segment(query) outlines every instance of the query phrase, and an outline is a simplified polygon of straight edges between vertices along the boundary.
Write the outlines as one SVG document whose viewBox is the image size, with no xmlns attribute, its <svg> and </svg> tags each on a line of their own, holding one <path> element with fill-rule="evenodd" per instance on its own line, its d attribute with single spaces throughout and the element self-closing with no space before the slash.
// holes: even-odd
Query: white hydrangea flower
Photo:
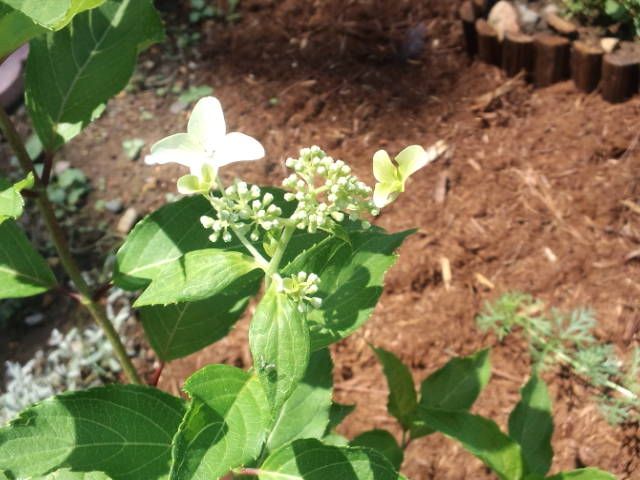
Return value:
<svg viewBox="0 0 640 480">
<path fill-rule="evenodd" d="M 160 140 L 151 147 L 151 154 L 145 157 L 145 164 L 157 164 L 176 163 L 189 167 L 191 175 L 180 178 L 179 187 L 180 193 L 194 193 L 203 189 L 207 190 L 211 187 L 219 168 L 232 162 L 257 160 L 263 158 L 265 154 L 263 146 L 255 139 L 245 134 L 238 132 L 227 133 L 222 107 L 218 99 L 214 97 L 203 97 L 196 104 L 189 119 L 186 133 L 178 133 Z"/>
</svg>

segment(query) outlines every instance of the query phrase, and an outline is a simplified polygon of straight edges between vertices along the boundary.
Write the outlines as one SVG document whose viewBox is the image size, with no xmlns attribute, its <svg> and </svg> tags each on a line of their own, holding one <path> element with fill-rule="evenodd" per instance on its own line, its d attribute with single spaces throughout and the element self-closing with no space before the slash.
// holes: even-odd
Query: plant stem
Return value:
<svg viewBox="0 0 640 480">
<path fill-rule="evenodd" d="M 47 196 L 46 190 L 43 185 L 27 152 L 23 142 L 10 119 L 4 109 L 0 107 L 0 128 L 14 151 L 22 168 L 26 173 L 33 172 L 35 179 L 36 202 L 46 225 L 62 265 L 78 292 L 77 300 L 88 310 L 93 318 L 103 330 L 111 344 L 114 352 L 120 363 L 130 383 L 141 384 L 139 376 L 129 358 L 118 334 L 113 325 L 107 317 L 104 308 L 92 299 L 92 293 L 71 253 L 64 234 L 57 220 L 52 206 Z"/>
<path fill-rule="evenodd" d="M 281 261 L 288 245 L 292 237 L 296 227 L 288 224 L 284 229 L 275 252 L 266 270 L 266 286 L 269 287 L 272 275 L 277 273 Z"/>
</svg>

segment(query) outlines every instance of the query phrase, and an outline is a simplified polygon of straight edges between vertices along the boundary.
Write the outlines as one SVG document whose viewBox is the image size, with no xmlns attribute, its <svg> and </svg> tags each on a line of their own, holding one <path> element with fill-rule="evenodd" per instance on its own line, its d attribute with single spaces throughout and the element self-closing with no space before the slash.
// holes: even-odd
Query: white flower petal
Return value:
<svg viewBox="0 0 640 480">
<path fill-rule="evenodd" d="M 392 183 L 377 183 L 375 186 L 373 196 L 373 202 L 375 206 L 380 209 L 383 208 L 394 201 L 398 196 L 400 192 L 400 189 L 396 182 Z"/>
<path fill-rule="evenodd" d="M 411 145 L 402 150 L 395 158 L 395 159 L 398 164 L 398 168 L 403 182 L 411 175 L 426 165 L 429 159 L 423 147 L 418 145 Z"/>
<path fill-rule="evenodd" d="M 231 132 L 224 137 L 224 139 L 216 149 L 213 162 L 215 166 L 220 167 L 234 162 L 256 160 L 263 158 L 266 154 L 262 144 L 252 137 L 242 133 L 236 132 Z"/>
<path fill-rule="evenodd" d="M 226 125 L 221 104 L 217 98 L 209 96 L 201 98 L 195 106 L 190 116 L 187 129 L 188 133 L 199 141 L 207 152 L 212 152 L 218 148 L 226 133 Z"/>
<path fill-rule="evenodd" d="M 374 177 L 380 182 L 390 182 L 396 180 L 396 168 L 391 161 L 388 154 L 385 150 L 378 150 L 373 157 L 373 169 Z"/>
<path fill-rule="evenodd" d="M 207 158 L 203 150 L 201 145 L 188 134 L 184 133 L 178 133 L 165 138 L 159 141 L 151 147 L 151 154 L 145 157 L 145 163 L 150 165 L 155 164 L 177 163 L 189 167 L 196 175 L 200 172 L 202 164 L 206 162 Z"/>
<path fill-rule="evenodd" d="M 405 180 L 411 175 L 435 160 L 448 148 L 444 141 L 438 141 L 438 142 L 426 150 L 422 147 L 418 145 L 414 145 L 407 147 L 399 153 L 396 159 L 399 166 L 399 171 L 403 180 Z"/>
</svg>

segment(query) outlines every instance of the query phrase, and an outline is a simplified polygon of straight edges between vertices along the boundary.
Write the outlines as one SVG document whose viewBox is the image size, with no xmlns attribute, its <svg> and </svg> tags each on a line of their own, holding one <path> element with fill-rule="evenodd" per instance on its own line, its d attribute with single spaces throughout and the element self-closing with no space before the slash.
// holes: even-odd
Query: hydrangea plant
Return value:
<svg viewBox="0 0 640 480">
<path fill-rule="evenodd" d="M 399 446 L 389 432 L 371 430 L 350 441 L 335 432 L 335 428 L 353 407 L 333 403 L 331 345 L 351 335 L 368 320 L 382 292 L 385 272 L 396 262 L 396 250 L 413 231 L 389 233 L 369 222 L 405 189 L 408 177 L 437 158 L 446 148 L 441 142 L 427 149 L 414 145 L 400 152 L 393 163 L 386 152 L 375 153 L 373 167 L 377 183 L 373 189 L 355 176 L 348 164 L 313 146 L 285 162 L 291 172 L 279 188 L 250 185 L 239 179 L 224 185 L 218 170 L 233 161 L 261 159 L 265 152 L 259 142 L 241 133 L 227 133 L 219 100 L 207 96 L 196 104 L 185 131 L 154 144 L 147 164 L 175 162 L 190 168 L 176 186 L 186 196 L 149 214 L 136 225 L 118 251 L 111 282 L 120 289 L 138 293 L 134 306 L 157 357 L 166 362 L 189 355 L 224 337 L 255 300 L 248 336 L 253 365 L 248 371 L 231 365 L 209 365 L 192 374 L 183 384 L 184 399 L 143 384 L 100 300 L 84 279 L 56 219 L 46 188 L 57 149 L 76 135 L 105 109 L 105 102 L 127 84 L 138 52 L 162 36 L 162 27 L 150 0 L 1 0 L 0 7 L 0 54 L 6 53 L 12 32 L 22 31 L 22 39 L 32 38 L 27 70 L 27 108 L 45 151 L 42 171 L 37 170 L 7 113 L 0 108 L 0 126 L 24 170 L 25 180 L 14 184 L 3 180 L 0 185 L 0 298 L 32 296 L 53 289 L 66 293 L 86 307 L 103 331 L 130 382 L 60 394 L 31 406 L 0 431 L 0 479 L 188 480 L 251 476 L 266 480 L 313 480 L 331 477 L 342 480 L 399 480 L 403 449 L 413 439 L 438 431 L 457 439 L 505 480 L 538 480 L 548 473 L 548 422 L 529 424 L 549 411 L 543 394 L 535 390 L 514 415 L 516 426 L 508 439 L 494 424 L 467 413 L 489 377 L 488 352 L 453 360 L 425 380 L 419 400 L 407 369 L 391 353 L 376 349 L 389 381 L 389 412 L 399 420 L 404 435 Z M 62 289 L 58 278 L 21 230 L 19 222 L 27 190 L 35 199 L 69 281 Z M 554 479 L 611 479 L 607 473 L 588 469 L 547 477 Z"/>
</svg>

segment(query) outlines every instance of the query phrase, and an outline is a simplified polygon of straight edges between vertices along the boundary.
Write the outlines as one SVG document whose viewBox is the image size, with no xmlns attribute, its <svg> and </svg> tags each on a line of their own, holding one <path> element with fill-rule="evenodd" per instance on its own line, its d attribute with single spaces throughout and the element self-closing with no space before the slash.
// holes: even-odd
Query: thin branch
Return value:
<svg viewBox="0 0 640 480">
<path fill-rule="evenodd" d="M 35 167 L 28 154 L 24 144 L 5 110 L 0 107 L 0 128 L 14 151 L 21 166 L 25 173 L 34 173 L 35 189 L 37 195 L 36 202 L 43 218 L 57 252 L 62 265 L 77 290 L 75 297 L 90 313 L 96 322 L 102 329 L 110 342 L 117 357 L 131 383 L 142 384 L 136 370 L 128 356 L 120 338 L 113 325 L 106 315 L 104 308 L 92 299 L 92 293 L 70 251 L 65 235 L 57 220 L 52 206 L 48 198 L 42 181 L 35 171 Z"/>
</svg>

